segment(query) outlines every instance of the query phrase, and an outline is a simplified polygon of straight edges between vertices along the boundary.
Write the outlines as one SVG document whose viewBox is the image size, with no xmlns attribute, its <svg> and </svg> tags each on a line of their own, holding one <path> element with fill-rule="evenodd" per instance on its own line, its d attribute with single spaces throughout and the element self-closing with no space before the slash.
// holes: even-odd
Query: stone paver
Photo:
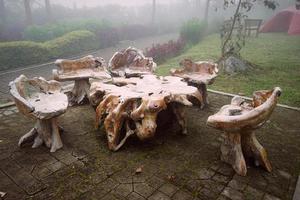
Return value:
<svg viewBox="0 0 300 200">
<path fill-rule="evenodd" d="M 30 145 L 26 145 L 22 148 L 17 147 L 18 138 L 33 126 L 34 122 L 17 113 L 15 107 L 0 109 L 0 113 L 7 111 L 13 111 L 8 115 L 0 115 L 0 191 L 7 193 L 4 199 L 104 199 L 111 200 L 115 199 L 140 200 L 148 199 L 185 200 L 191 199 L 208 200 L 251 200 L 288 200 L 292 199 L 298 176 L 298 167 L 300 163 L 300 139 L 296 130 L 300 130 L 300 112 L 277 108 L 269 123 L 262 129 L 263 134 L 257 134 L 259 140 L 267 149 L 273 168 L 273 172 L 269 173 L 258 167 L 249 166 L 247 176 L 243 177 L 236 175 L 230 166 L 220 161 L 220 153 L 219 144 L 222 139 L 219 132 L 206 126 L 206 120 L 209 115 L 215 112 L 223 105 L 229 102 L 231 98 L 209 93 L 211 105 L 203 110 L 194 107 L 187 109 L 188 136 L 178 135 L 178 126 L 172 123 L 168 129 L 159 130 L 153 141 L 141 142 L 132 137 L 119 152 L 110 152 L 107 147 L 106 138 L 102 130 L 94 130 L 93 124 L 95 112 L 91 107 L 87 105 L 70 108 L 59 120 L 65 130 L 62 136 L 64 148 L 52 154 L 44 146 L 32 150 Z M 135 172 L 140 167 L 139 173 Z M 216 142 L 218 145 L 210 145 Z"/>
<path fill-rule="evenodd" d="M 175 186 L 169 183 L 167 183 L 163 185 L 159 188 L 159 190 L 170 197 L 176 192 L 179 188 L 178 188 Z"/>
<path fill-rule="evenodd" d="M 148 198 L 155 190 L 156 189 L 150 186 L 146 183 L 135 183 L 134 186 L 134 191 L 145 198 Z"/>
<path fill-rule="evenodd" d="M 147 199 L 152 200 L 170 200 L 172 199 L 163 193 L 159 191 L 156 191 L 152 196 Z"/>
</svg>

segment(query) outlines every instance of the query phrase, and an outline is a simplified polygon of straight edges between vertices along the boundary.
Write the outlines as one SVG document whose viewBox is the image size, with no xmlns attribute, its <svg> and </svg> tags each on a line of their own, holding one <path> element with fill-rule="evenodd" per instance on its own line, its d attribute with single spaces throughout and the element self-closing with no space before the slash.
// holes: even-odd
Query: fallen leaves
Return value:
<svg viewBox="0 0 300 200">
<path fill-rule="evenodd" d="M 143 169 L 144 166 L 142 165 L 143 166 L 139 166 L 137 169 L 136 167 L 135 174 L 139 174 L 142 173 Z"/>
<path fill-rule="evenodd" d="M 0 197 L 2 198 L 7 194 L 5 192 L 1 192 L 0 190 Z"/>
</svg>

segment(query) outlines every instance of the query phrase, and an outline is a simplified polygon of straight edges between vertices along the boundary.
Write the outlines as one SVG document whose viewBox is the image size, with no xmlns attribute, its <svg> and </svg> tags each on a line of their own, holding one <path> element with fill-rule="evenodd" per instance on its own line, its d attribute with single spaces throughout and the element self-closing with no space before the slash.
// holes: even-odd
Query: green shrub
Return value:
<svg viewBox="0 0 300 200">
<path fill-rule="evenodd" d="M 39 63 L 46 62 L 58 58 L 66 57 L 67 56 L 77 54 L 84 51 L 95 49 L 99 47 L 99 43 L 97 42 L 95 34 L 89 31 L 74 31 L 56 39 L 44 43 L 40 43 L 28 41 L 22 41 L 8 42 L 0 43 L 0 70 L 2 70 Z"/>
<path fill-rule="evenodd" d="M 72 55 L 73 54 L 77 54 L 83 51 L 85 51 L 95 49 L 99 47 L 99 43 L 96 39 L 96 38 L 95 34 L 89 31 L 75 31 L 67 34 L 63 36 L 47 42 L 43 43 L 43 45 L 50 53 L 49 57 L 52 58 L 58 58 L 62 56 Z"/>
<path fill-rule="evenodd" d="M 74 31 L 81 30 L 87 30 L 92 32 L 95 33 L 106 28 L 111 27 L 108 23 L 102 20 L 99 20 L 88 19 L 84 20 L 62 21 L 61 22 L 53 23 L 39 26 L 37 25 L 30 26 L 25 29 L 23 34 L 23 38 L 26 40 L 35 41 L 39 42 L 51 40 L 64 35 L 67 33 Z"/>
<path fill-rule="evenodd" d="M 180 35 L 183 40 L 190 44 L 194 44 L 198 43 L 203 36 L 206 28 L 206 23 L 202 22 L 201 22 L 197 19 L 193 19 L 188 21 L 183 24 L 180 30 Z"/>
<path fill-rule="evenodd" d="M 29 65 L 35 63 L 40 63 L 46 60 L 47 60 L 47 55 L 49 55 L 48 49 L 44 48 L 43 44 L 27 41 L 16 41 L 14 42 L 8 42 L 0 43 L 0 69 L 3 70 L 16 67 L 19 66 L 24 66 Z"/>
</svg>

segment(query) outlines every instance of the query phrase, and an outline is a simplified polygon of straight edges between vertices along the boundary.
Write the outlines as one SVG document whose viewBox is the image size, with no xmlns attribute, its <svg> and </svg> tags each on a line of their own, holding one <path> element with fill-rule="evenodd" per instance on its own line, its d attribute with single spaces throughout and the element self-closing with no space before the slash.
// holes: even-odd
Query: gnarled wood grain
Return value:
<svg viewBox="0 0 300 200">
<path fill-rule="evenodd" d="M 58 69 L 53 69 L 53 76 L 55 80 L 60 81 L 75 81 L 74 87 L 68 96 L 69 98 L 69 103 L 71 106 L 75 104 L 82 104 L 89 93 L 90 85 L 89 78 L 102 79 L 109 79 L 110 77 L 105 70 L 105 62 L 103 58 L 98 57 L 94 57 L 90 55 L 76 60 L 70 60 L 60 59 L 55 62 Z"/>
<path fill-rule="evenodd" d="M 253 131 L 261 127 L 270 117 L 276 106 L 278 98 L 281 93 L 281 88 L 275 87 L 274 89 L 269 91 L 265 90 L 254 92 L 253 101 L 248 103 L 240 97 L 234 97 L 232 100 L 230 105 L 223 106 L 218 113 L 209 117 L 207 121 L 208 125 L 221 130 L 225 131 L 226 135 L 225 140 L 221 147 L 221 159 L 226 162 L 232 165 L 236 172 L 241 175 L 245 176 L 247 171 L 245 158 L 253 158 L 256 165 L 262 165 L 267 171 L 271 171 L 272 169 L 271 165 L 267 157 L 266 151 L 258 141 Z"/>
<path fill-rule="evenodd" d="M 207 104 L 208 104 L 207 93 L 207 85 L 212 84 L 214 80 L 217 76 L 218 71 L 217 64 L 212 62 L 204 61 L 193 62 L 192 60 L 188 59 L 184 59 L 184 60 L 180 62 L 181 69 L 171 69 L 170 72 L 172 76 L 175 76 L 183 78 L 189 85 L 197 87 L 202 96 L 203 101 L 201 105 L 201 109 L 202 108 Z"/>
<path fill-rule="evenodd" d="M 157 119 L 158 113 L 167 108 L 170 104 L 175 102 L 182 105 L 190 106 L 193 104 L 189 101 L 193 98 L 198 101 L 202 101 L 201 96 L 197 88 L 189 86 L 178 77 L 159 77 L 152 75 L 146 75 L 139 78 L 130 78 L 124 86 L 124 79 L 114 79 L 114 82 L 109 84 L 107 83 L 96 82 L 92 83 L 90 100 L 91 98 L 93 102 L 101 102 L 96 110 L 96 128 L 103 120 L 108 138 L 108 145 L 111 150 L 116 151 L 123 145 L 128 137 L 134 134 L 141 140 L 145 140 L 154 137 L 157 126 Z M 184 113 L 181 107 L 177 105 L 172 108 L 179 123 L 182 127 L 182 132 L 186 135 L 186 129 L 185 124 Z M 124 138 L 120 138 L 122 127 L 124 127 L 126 131 Z M 96 99 L 100 97 L 100 101 Z"/>
<path fill-rule="evenodd" d="M 155 70 L 156 68 L 156 64 L 153 60 L 153 58 L 145 57 L 142 52 L 142 51 L 133 47 L 129 47 L 126 49 L 115 53 L 110 60 L 108 66 L 108 70 L 112 77 L 138 77 L 142 75 L 148 74 L 152 74 Z"/>
<path fill-rule="evenodd" d="M 34 127 L 30 131 L 20 138 L 18 145 L 20 146 L 27 142 L 33 141 L 32 149 L 44 144 L 50 148 L 50 152 L 54 152 L 58 149 L 62 148 L 63 145 L 60 136 L 59 131 L 59 127 L 57 123 L 57 117 L 65 112 L 67 108 L 68 104 L 68 100 L 66 95 L 61 92 L 61 88 L 59 82 L 55 81 L 47 81 L 43 78 L 38 78 L 28 79 L 26 76 L 22 75 L 14 81 L 10 82 L 10 92 L 13 97 L 17 107 L 21 113 L 27 116 L 37 120 L 37 122 Z"/>
</svg>

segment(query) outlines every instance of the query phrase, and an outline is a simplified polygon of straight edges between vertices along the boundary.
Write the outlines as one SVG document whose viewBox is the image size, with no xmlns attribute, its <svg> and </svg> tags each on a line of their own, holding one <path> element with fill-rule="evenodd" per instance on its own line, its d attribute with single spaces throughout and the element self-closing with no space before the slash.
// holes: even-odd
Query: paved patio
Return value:
<svg viewBox="0 0 300 200">
<path fill-rule="evenodd" d="M 223 200 L 227 199 L 240 200 L 265 200 L 292 199 L 295 188 L 300 167 L 300 138 L 299 134 L 300 126 L 300 112 L 278 107 L 275 111 L 270 121 L 261 129 L 256 132 L 260 141 L 267 150 L 273 167 L 273 172 L 269 173 L 260 168 L 250 166 L 246 177 L 237 176 L 230 166 L 219 161 L 220 152 L 219 148 L 222 138 L 220 132 L 206 126 L 206 120 L 209 115 L 216 112 L 221 106 L 230 102 L 230 97 L 209 93 L 210 106 L 202 111 L 195 107 L 187 108 L 189 136 L 178 135 L 178 125 L 173 123 L 167 129 L 159 130 L 156 138 L 148 142 L 141 142 L 134 138 L 130 139 L 120 151 L 113 153 L 108 150 L 105 136 L 103 130 L 97 131 L 93 129 L 94 111 L 89 105 L 71 108 L 59 119 L 65 131 L 62 135 L 64 148 L 54 153 L 49 153 L 49 149 L 42 147 L 32 150 L 29 145 L 21 149 L 17 147 L 18 139 L 33 126 L 33 122 L 18 114 L 15 107 L 0 109 L 0 192 L 6 192 L 4 199 L 105 199 L 109 200 L 118 199 L 147 199 L 151 200 L 160 199 L 171 199 L 175 200 L 194 199 L 208 200 L 213 199 Z"/>
</svg>

